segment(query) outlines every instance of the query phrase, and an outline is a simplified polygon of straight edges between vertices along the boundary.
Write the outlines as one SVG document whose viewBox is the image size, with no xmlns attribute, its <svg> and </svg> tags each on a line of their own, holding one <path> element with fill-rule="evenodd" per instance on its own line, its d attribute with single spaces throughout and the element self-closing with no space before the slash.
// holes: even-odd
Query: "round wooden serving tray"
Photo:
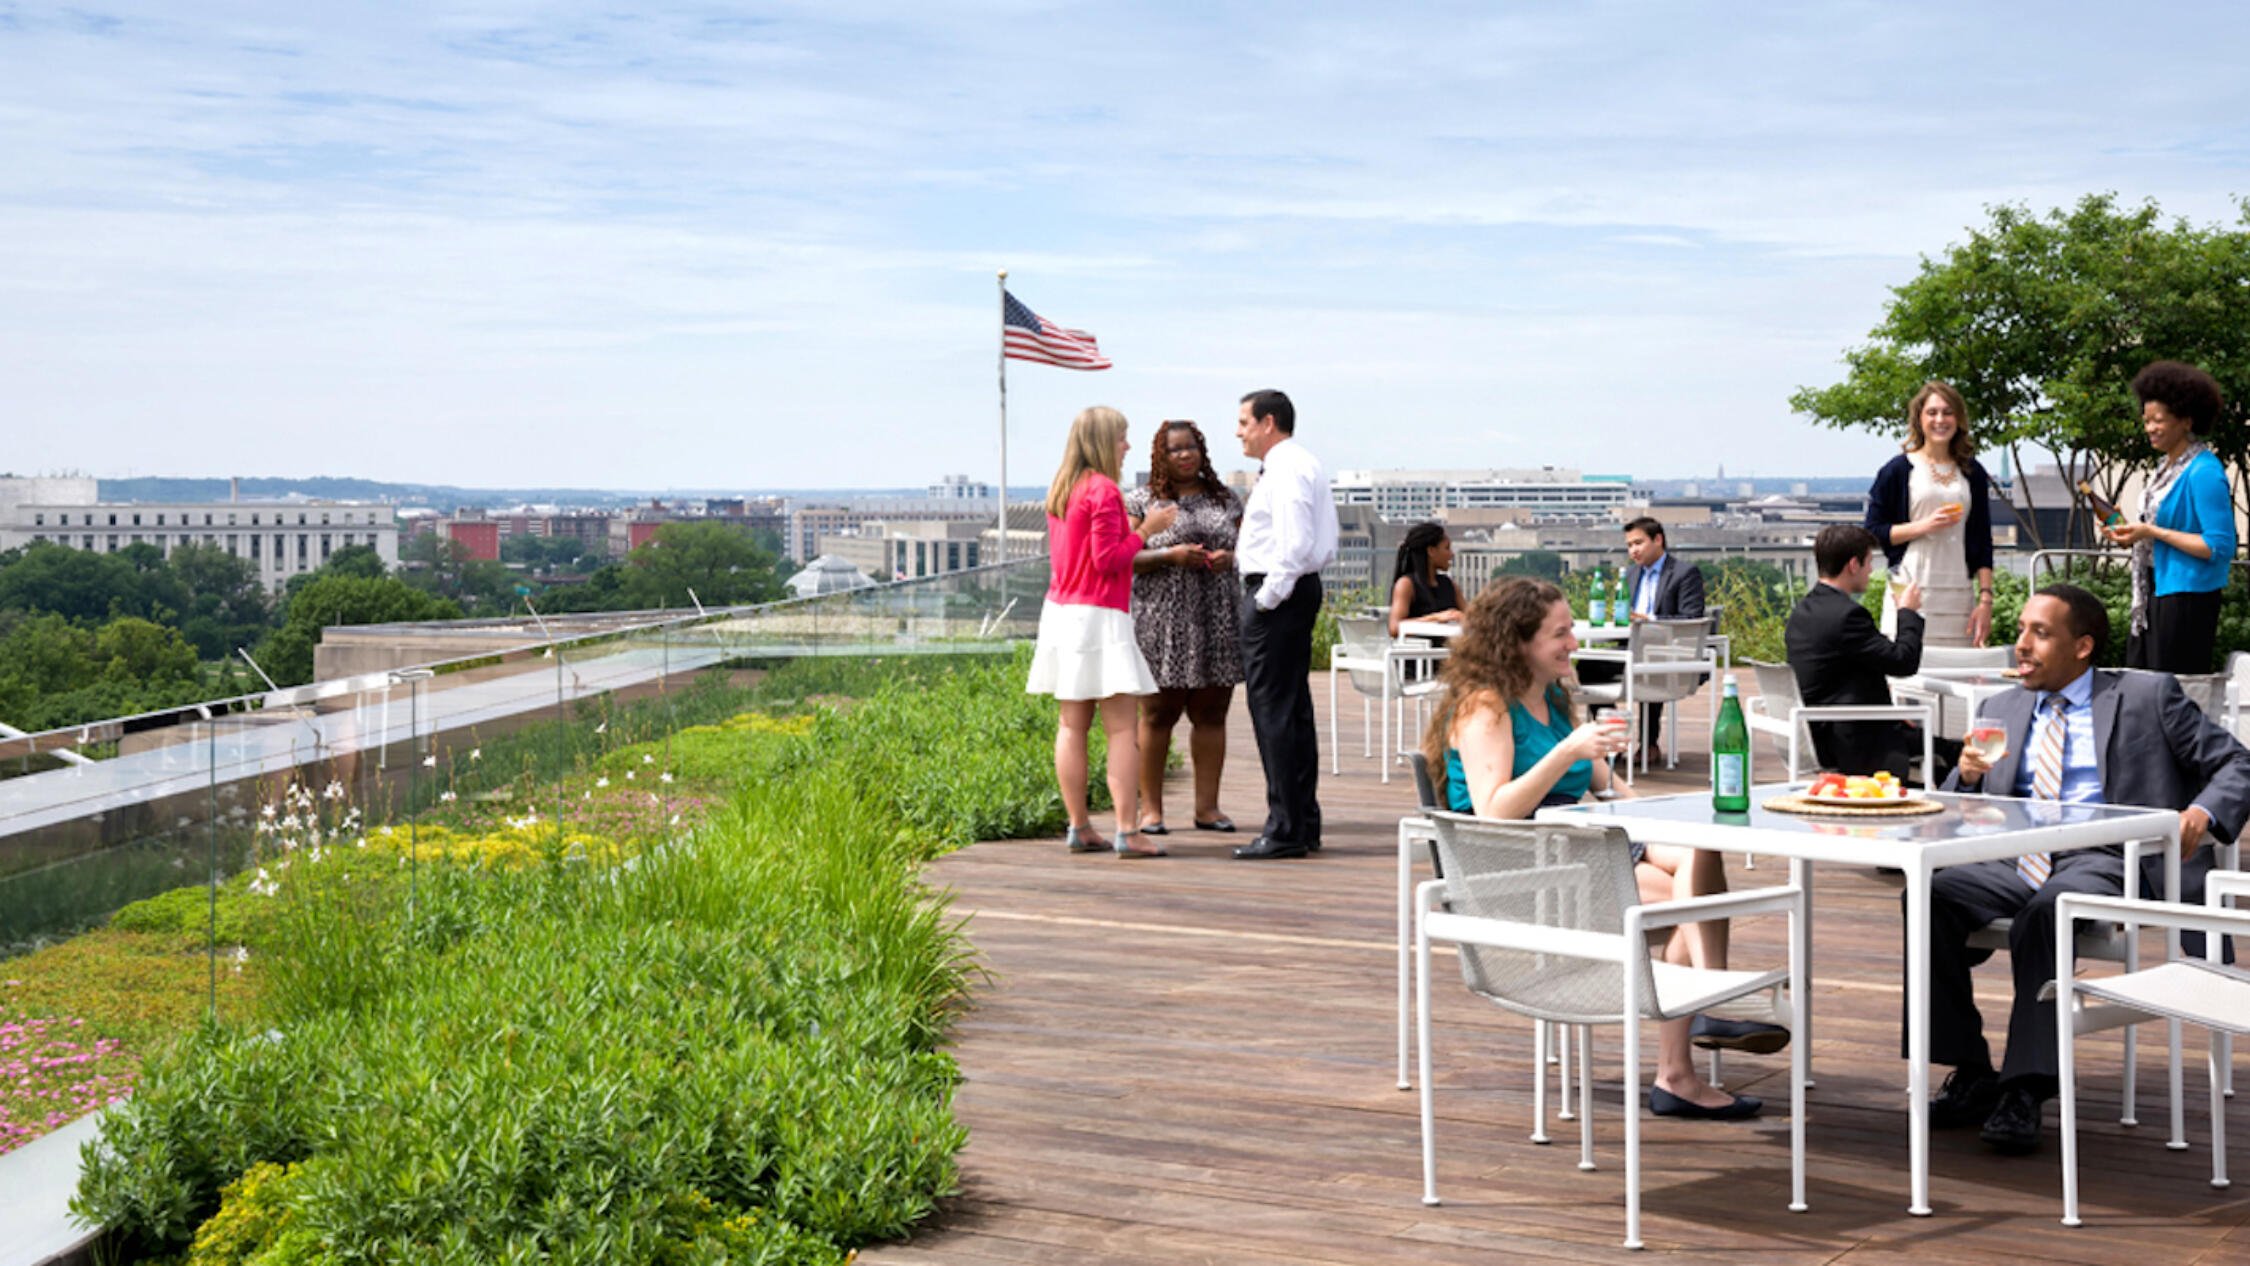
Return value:
<svg viewBox="0 0 2250 1266">
<path fill-rule="evenodd" d="M 1801 815 L 1853 818 L 1922 816 L 1943 811 L 1944 805 L 1934 800 L 1912 797 L 1841 803 L 1814 799 L 1794 793 L 1765 800 L 1762 806 L 1768 810 Z"/>
</svg>

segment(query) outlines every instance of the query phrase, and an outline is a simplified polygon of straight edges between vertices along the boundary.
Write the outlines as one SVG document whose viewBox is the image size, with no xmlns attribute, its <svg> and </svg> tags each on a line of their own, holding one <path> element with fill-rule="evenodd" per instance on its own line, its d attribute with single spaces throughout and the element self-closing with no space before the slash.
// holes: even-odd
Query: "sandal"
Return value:
<svg viewBox="0 0 2250 1266">
<path fill-rule="evenodd" d="M 1170 832 L 1161 820 L 1153 824 L 1144 824 L 1138 828 L 1139 833 L 1150 836 L 1166 836 Z"/>
<path fill-rule="evenodd" d="M 1120 831 L 1115 834 L 1113 845 L 1115 855 L 1124 858 L 1168 857 L 1168 852 L 1160 845 L 1147 845 L 1136 847 L 1128 845 L 1127 840 L 1132 837 L 1145 836 L 1148 832 L 1140 829 L 1129 831 Z"/>
<path fill-rule="evenodd" d="M 1197 829 L 1225 833 L 1231 833 L 1236 830 L 1236 826 L 1229 818 L 1222 814 L 1209 821 L 1196 820 L 1194 824 Z"/>
<path fill-rule="evenodd" d="M 1066 831 L 1066 850 L 1072 854 L 1099 852 L 1110 847 L 1110 842 L 1099 837 L 1090 826 L 1084 829 L 1084 834 L 1077 826 L 1067 826 Z"/>
</svg>

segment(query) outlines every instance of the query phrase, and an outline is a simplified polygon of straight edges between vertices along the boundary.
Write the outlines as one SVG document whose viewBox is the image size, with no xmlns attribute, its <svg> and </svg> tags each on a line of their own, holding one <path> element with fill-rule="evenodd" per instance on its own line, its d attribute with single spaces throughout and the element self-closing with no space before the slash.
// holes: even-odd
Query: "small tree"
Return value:
<svg viewBox="0 0 2250 1266">
<path fill-rule="evenodd" d="M 2152 461 L 2128 385 L 2135 372 L 2152 360 L 2175 359 L 2199 365 L 2218 379 L 2229 401 L 2228 415 L 2207 439 L 2242 480 L 2250 432 L 2250 202 L 2243 203 L 2240 228 L 2196 227 L 2181 219 L 2166 227 L 2154 202 L 2122 209 L 2112 195 L 2088 195 L 2073 208 L 2038 217 L 2020 205 L 1991 208 L 1991 221 L 1899 287 L 1867 344 L 1846 351 L 1846 381 L 1793 394 L 1791 407 L 1824 425 L 1902 434 L 1905 406 L 1923 381 L 1949 381 L 1964 394 L 1981 447 L 2008 449 L 2020 471 L 2027 445 L 2114 499 L 2127 476 Z"/>
<path fill-rule="evenodd" d="M 1511 576 L 1526 576 L 1551 581 L 1560 581 L 1566 570 L 1565 560 L 1561 554 L 1551 551 L 1534 549 L 1525 551 L 1506 560 L 1492 574 L 1493 580 Z"/>
</svg>

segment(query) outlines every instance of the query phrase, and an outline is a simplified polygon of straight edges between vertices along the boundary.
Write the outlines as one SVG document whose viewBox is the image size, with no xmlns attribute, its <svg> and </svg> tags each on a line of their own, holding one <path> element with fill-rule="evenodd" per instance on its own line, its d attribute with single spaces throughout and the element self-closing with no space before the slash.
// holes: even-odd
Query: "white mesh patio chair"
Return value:
<svg viewBox="0 0 2250 1266">
<path fill-rule="evenodd" d="M 1637 736 L 1641 728 L 1641 709 L 1647 705 L 1670 705 L 1696 694 L 1705 678 L 1720 670 L 1710 619 L 1646 620 L 1634 623 L 1624 650 L 1581 650 L 1579 660 L 1615 663 L 1621 667 L 1617 682 L 1580 686 L 1579 695 L 1591 705 L 1621 705 Z M 1677 767 L 1678 721 L 1674 714 L 1666 727 L 1667 767 Z M 1647 770 L 1650 757 L 1647 743 L 1638 743 L 1641 770 Z M 1633 783 L 1633 761 L 1626 761 L 1626 782 Z M 1710 720 L 1716 723 L 1716 691 L 1710 706 Z"/>
<path fill-rule="evenodd" d="M 1761 991 L 1801 998 L 1804 970 L 1795 929 L 1808 913 L 1802 889 L 1791 885 L 1642 905 L 1637 899 L 1628 839 L 1615 829 L 1498 821 L 1436 812 L 1430 816 L 1446 878 L 1419 884 L 1415 904 L 1421 1131 L 1426 1204 L 1438 1205 L 1431 1064 L 1430 942 L 1454 943 L 1469 991 L 1510 1012 L 1560 1025 L 1622 1025 L 1624 1144 L 1626 1160 L 1626 1247 L 1640 1249 L 1641 1024 L 1683 1017 Z M 1791 919 L 1789 968 L 1769 971 L 1699 969 L 1658 962 L 1648 952 L 1648 933 L 1689 923 L 1774 912 Z M 1791 1210 L 1805 1209 L 1804 1173 L 1806 1042 L 1795 1042 L 1791 1058 Z M 1580 1076 L 1581 1169 L 1592 1169 L 1592 1085 Z"/>
<path fill-rule="evenodd" d="M 1403 704 L 1407 700 L 1425 697 L 1437 688 L 1434 665 L 1446 658 L 1447 650 L 1416 640 L 1394 640 L 1389 636 L 1386 618 L 1340 616 L 1337 620 L 1337 642 L 1331 650 L 1329 672 L 1331 773 L 1340 773 L 1339 710 L 1339 675 L 1347 676 L 1363 701 L 1363 757 L 1375 754 L 1375 716 L 1381 716 L 1381 780 L 1387 783 L 1402 743 L 1393 743 L 1393 733 L 1404 734 Z M 1419 679 L 1409 679 L 1409 665 L 1423 665 Z"/>
<path fill-rule="evenodd" d="M 2250 741 L 2250 718 L 2244 717 L 2244 705 L 2250 702 L 2250 652 L 2238 651 L 2230 652 L 2227 660 L 2226 672 L 2230 682 L 2227 701 L 2226 724 L 2238 740 Z"/>
<path fill-rule="evenodd" d="M 2012 645 L 1980 647 L 1923 647 L 1918 666 L 1920 672 L 1955 670 L 1996 670 L 2010 667 L 2015 663 Z M 1952 738 L 1965 732 L 1971 722 L 1971 710 L 1966 700 L 1918 689 L 1909 684 L 1893 683 L 1893 702 L 1904 703 L 1926 702 L 1936 710 L 1940 734 Z"/>
<path fill-rule="evenodd" d="M 1411 989 L 1411 914 L 1413 854 L 1417 848 L 1426 849 L 1435 877 L 1444 878 L 1443 864 L 1437 854 L 1435 828 L 1429 815 L 1446 810 L 1425 755 L 1419 751 L 1407 753 L 1418 795 L 1419 815 L 1402 818 L 1399 825 L 1398 884 L 1398 1088 L 1405 1091 L 1413 1087 L 1410 1073 Z M 1571 1107 L 1571 1033 L 1566 1026 L 1555 1031 L 1551 1050 L 1548 1022 L 1539 1020 L 1535 1041 L 1535 1069 L 1541 1080 L 1532 1142 L 1544 1144 L 1549 1141 L 1544 1128 L 1544 1067 L 1558 1066 L 1559 1119 L 1570 1120 L 1576 1116 Z M 1711 1079 L 1716 1085 L 1718 1064 L 1714 1050 Z M 1582 1047 L 1585 1035 L 1581 1029 L 1582 1060 L 1591 1055 Z"/>
<path fill-rule="evenodd" d="M 2057 1008 L 2064 1226 L 2080 1226 L 2075 1048 L 2076 1035 L 2161 1020 L 2174 1027 L 2189 1022 L 2205 1028 L 2211 1052 L 2207 1064 L 2211 1119 L 2212 1187 L 2229 1187 L 2225 1151 L 2224 1053 L 2234 1035 L 2250 1033 L 2250 975 L 2221 964 L 2221 946 L 2225 937 L 2250 935 L 2250 913 L 2225 908 L 2228 898 L 2250 893 L 2250 876 L 2215 871 L 2207 880 L 2205 907 L 2087 894 L 2066 894 L 2057 901 Z M 2072 952 L 2085 933 L 2076 925 L 2089 922 L 2102 926 L 2126 925 L 2129 935 L 2144 926 L 2205 934 L 2204 960 L 2178 959 L 2116 975 L 2078 978 Z M 2171 1148 L 2187 1146 L 2175 1128 Z"/>
</svg>

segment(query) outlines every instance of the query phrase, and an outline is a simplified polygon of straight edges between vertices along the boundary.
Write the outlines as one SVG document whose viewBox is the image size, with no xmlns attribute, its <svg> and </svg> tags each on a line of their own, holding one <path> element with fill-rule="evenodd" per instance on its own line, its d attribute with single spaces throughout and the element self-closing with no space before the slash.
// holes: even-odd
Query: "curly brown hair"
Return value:
<svg viewBox="0 0 2250 1266">
<path fill-rule="evenodd" d="M 1461 631 L 1453 638 L 1440 675 L 1445 687 L 1421 747 L 1443 803 L 1448 775 L 1446 758 L 1457 719 L 1478 709 L 1497 709 L 1504 715 L 1509 701 L 1519 698 L 1533 683 L 1534 675 L 1524 653 L 1557 602 L 1565 600 L 1563 591 L 1553 583 L 1528 577 L 1510 577 L 1484 589 L 1465 609 Z M 1548 706 L 1574 728 L 1578 721 L 1567 689 L 1559 681 L 1549 686 Z"/>
<path fill-rule="evenodd" d="M 1170 433 L 1176 429 L 1184 430 L 1194 439 L 1200 458 L 1196 481 L 1202 485 L 1201 491 L 1224 504 L 1231 504 L 1233 495 L 1218 475 L 1209 455 L 1205 438 L 1194 422 L 1185 420 L 1167 420 L 1157 427 L 1150 445 L 1151 464 L 1148 485 L 1151 499 L 1161 501 L 1176 501 L 1182 494 L 1197 491 L 1192 487 L 1182 488 L 1173 473 L 1168 447 Z"/>
</svg>

